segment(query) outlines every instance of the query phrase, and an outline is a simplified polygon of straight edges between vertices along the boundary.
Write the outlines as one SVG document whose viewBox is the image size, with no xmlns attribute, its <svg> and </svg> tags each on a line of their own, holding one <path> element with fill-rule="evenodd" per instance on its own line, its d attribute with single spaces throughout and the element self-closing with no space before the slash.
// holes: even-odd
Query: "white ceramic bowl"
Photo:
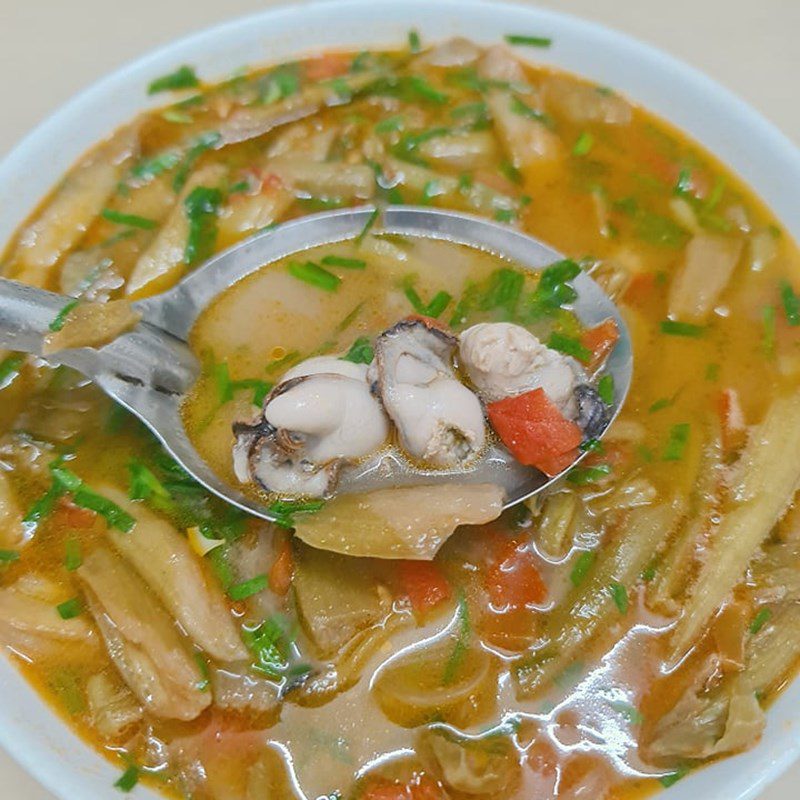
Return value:
<svg viewBox="0 0 800 800">
<path fill-rule="evenodd" d="M 427 42 L 458 34 L 486 43 L 498 42 L 506 32 L 522 32 L 553 37 L 553 47 L 523 54 L 574 71 L 605 85 L 611 85 L 688 132 L 740 174 L 768 204 L 795 238 L 800 240 L 800 150 L 750 107 L 702 74 L 656 50 L 620 34 L 576 18 L 530 7 L 477 0 L 335 0 L 268 10 L 180 40 L 119 70 L 74 99 L 28 136 L 0 165 L 0 241 L 4 241 L 82 152 L 149 104 L 144 90 L 149 81 L 183 63 L 196 64 L 201 75 L 210 79 L 224 76 L 242 65 L 284 60 L 299 53 L 332 47 L 398 45 L 413 25 Z M 0 743 L 53 793 L 64 800 L 96 800 L 117 795 L 111 787 L 120 772 L 83 743 L 48 708 L 6 659 L 0 657 Z M 694 773 L 668 790 L 669 800 L 746 800 L 754 797 L 800 755 L 800 684 L 798 680 L 784 692 L 771 710 L 765 736 L 756 749 Z M 149 790 L 137 786 L 133 796 L 156 798 Z"/>
</svg>

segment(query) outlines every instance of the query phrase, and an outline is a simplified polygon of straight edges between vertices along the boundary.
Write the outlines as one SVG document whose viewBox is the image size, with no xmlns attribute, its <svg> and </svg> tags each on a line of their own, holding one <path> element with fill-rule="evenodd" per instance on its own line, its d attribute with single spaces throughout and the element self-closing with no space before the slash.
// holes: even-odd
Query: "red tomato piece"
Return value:
<svg viewBox="0 0 800 800">
<path fill-rule="evenodd" d="M 95 512 L 91 510 L 78 507 L 65 498 L 61 498 L 59 502 L 58 515 L 60 522 L 70 528 L 83 529 L 93 527 L 97 516 Z"/>
<path fill-rule="evenodd" d="M 342 75 L 348 72 L 352 61 L 350 57 L 342 53 L 331 52 L 308 60 L 304 64 L 306 77 L 310 80 L 317 81 L 337 77 Z"/>
<path fill-rule="evenodd" d="M 583 439 L 580 427 L 565 418 L 540 387 L 527 393 L 488 404 L 487 411 L 490 422 L 502 441 L 520 463 L 535 467 L 548 475 L 555 475 L 570 465 L 578 455 L 578 447 Z"/>
<path fill-rule="evenodd" d="M 418 614 L 424 614 L 439 604 L 449 599 L 453 593 L 449 583 L 439 567 L 435 562 L 425 561 L 402 560 L 397 562 L 399 580 L 403 591 L 409 598 L 414 612 Z"/>
<path fill-rule="evenodd" d="M 269 586 L 274 593 L 281 596 L 286 595 L 291 587 L 294 569 L 293 557 L 290 543 L 288 539 L 284 539 L 278 547 L 277 555 L 271 567 L 269 575 Z"/>
<path fill-rule="evenodd" d="M 493 606 L 500 608 L 519 609 L 529 605 L 539 605 L 546 599 L 547 591 L 536 564 L 536 559 L 532 552 L 514 542 L 510 542 L 503 548 L 490 565 L 486 575 L 485 586 Z"/>
<path fill-rule="evenodd" d="M 581 338 L 581 344 L 592 352 L 590 368 L 595 369 L 608 357 L 619 339 L 619 331 L 616 322 L 610 317 L 598 325 L 585 331 Z"/>
</svg>

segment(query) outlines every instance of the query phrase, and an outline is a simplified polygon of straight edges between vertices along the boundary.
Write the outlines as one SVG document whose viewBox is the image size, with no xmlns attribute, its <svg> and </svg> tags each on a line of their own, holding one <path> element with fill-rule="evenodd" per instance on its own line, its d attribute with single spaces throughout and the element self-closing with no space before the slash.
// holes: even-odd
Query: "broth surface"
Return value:
<svg viewBox="0 0 800 800">
<path fill-rule="evenodd" d="M 763 711 L 794 673 L 800 649 L 800 523 L 794 503 L 800 472 L 800 252 L 748 188 L 696 143 L 608 88 L 519 60 L 510 50 L 453 42 L 418 51 L 413 38 L 409 49 L 384 53 L 328 53 L 303 61 L 243 72 L 217 85 L 204 85 L 185 67 L 152 88 L 185 91 L 169 106 L 144 114 L 83 157 L 10 242 L 0 266 L 3 275 L 90 301 L 145 297 L 166 289 L 209 256 L 251 233 L 315 210 L 371 202 L 428 204 L 479 213 L 529 232 L 581 264 L 617 300 L 633 337 L 635 370 L 628 402 L 606 437 L 554 494 L 484 526 L 459 529 L 431 563 L 350 558 L 305 546 L 287 529 L 250 519 L 210 497 L 171 461 L 142 427 L 80 376 L 35 358 L 0 352 L 0 640 L 15 663 L 71 726 L 123 769 L 121 789 L 140 779 L 171 796 L 213 800 L 307 797 L 376 800 L 635 798 L 673 784 L 692 769 L 755 745 L 763 727 Z M 447 244 L 368 235 L 363 242 L 328 245 L 303 255 L 314 261 L 333 254 L 365 266 L 329 269 L 343 279 L 333 292 L 299 281 L 281 261 L 241 281 L 206 311 L 191 340 L 206 368 L 185 417 L 202 453 L 230 480 L 231 421 L 247 412 L 292 363 L 325 349 L 340 353 L 413 311 L 408 287 L 425 303 L 446 291 L 445 323 L 478 291 L 473 321 L 513 319 L 520 307 L 492 294 L 491 276 L 508 265 L 491 255 Z M 569 332 L 570 319 L 557 309 L 532 326 Z"/>
</svg>

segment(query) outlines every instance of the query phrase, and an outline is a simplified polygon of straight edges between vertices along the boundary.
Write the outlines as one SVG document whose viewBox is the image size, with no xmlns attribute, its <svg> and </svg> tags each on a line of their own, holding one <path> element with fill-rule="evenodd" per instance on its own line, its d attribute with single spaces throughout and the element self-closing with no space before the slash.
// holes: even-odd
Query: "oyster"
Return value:
<svg viewBox="0 0 800 800">
<path fill-rule="evenodd" d="M 375 359 L 369 373 L 374 380 L 387 412 L 397 427 L 400 443 L 410 456 L 428 466 L 447 468 L 462 466 L 477 456 L 485 446 L 486 434 L 483 411 L 478 397 L 457 379 L 452 361 L 457 344 L 457 338 L 432 320 L 420 317 L 412 317 L 401 321 L 381 334 L 375 342 Z"/>
<path fill-rule="evenodd" d="M 254 482 L 267 491 L 285 494 L 329 497 L 335 488 L 341 468 L 347 461 L 357 459 L 380 448 L 389 436 L 389 422 L 379 402 L 372 394 L 366 379 L 367 367 L 331 357 L 321 357 L 308 360 L 290 370 L 283 381 L 267 396 L 261 415 L 255 420 L 234 422 L 233 466 L 236 477 L 243 483 Z"/>
</svg>

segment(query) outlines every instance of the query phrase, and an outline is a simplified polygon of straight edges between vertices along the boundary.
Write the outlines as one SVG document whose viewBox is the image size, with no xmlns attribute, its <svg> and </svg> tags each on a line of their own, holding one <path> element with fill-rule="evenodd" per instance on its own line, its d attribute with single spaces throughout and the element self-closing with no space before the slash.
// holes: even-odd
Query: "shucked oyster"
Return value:
<svg viewBox="0 0 800 800">
<path fill-rule="evenodd" d="M 371 393 L 366 378 L 366 367 L 329 357 L 310 360 L 294 367 L 266 399 L 261 417 L 256 422 L 235 422 L 234 469 L 237 478 L 244 483 L 254 482 L 269 492 L 320 497 L 329 496 L 334 490 L 342 464 L 377 450 L 389 435 L 389 422 L 379 402 Z"/>
<path fill-rule="evenodd" d="M 370 377 L 375 380 L 385 408 L 397 428 L 401 445 L 411 457 L 427 465 L 442 468 L 460 466 L 474 458 L 484 447 L 486 435 L 484 417 L 480 402 L 476 395 L 459 381 L 454 372 L 452 360 L 457 343 L 456 337 L 426 318 L 409 318 L 398 323 L 380 335 L 375 344 L 375 360 L 370 370 Z"/>
</svg>

